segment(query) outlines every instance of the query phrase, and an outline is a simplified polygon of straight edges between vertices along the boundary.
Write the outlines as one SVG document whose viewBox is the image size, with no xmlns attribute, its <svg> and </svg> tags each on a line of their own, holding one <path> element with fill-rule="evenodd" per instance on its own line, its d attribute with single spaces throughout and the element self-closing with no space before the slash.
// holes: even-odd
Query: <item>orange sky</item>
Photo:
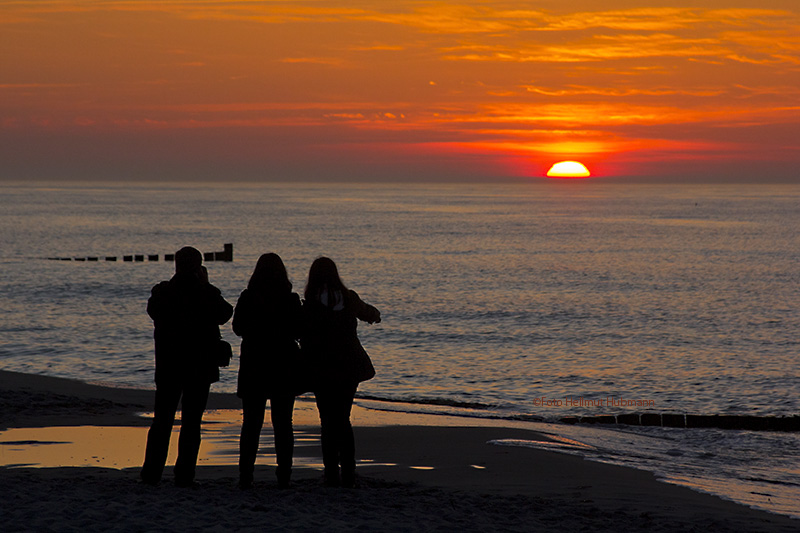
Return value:
<svg viewBox="0 0 800 533">
<path fill-rule="evenodd" d="M 623 0 L 430 2 L 394 0 L 350 1 L 0 1 L 0 179 L 40 179 L 421 180 L 496 180 L 542 176 L 556 160 L 581 160 L 597 177 L 620 176 L 797 180 L 800 157 L 800 3 L 796 0 L 728 1 L 707 0 L 681 7 L 673 1 Z"/>
</svg>

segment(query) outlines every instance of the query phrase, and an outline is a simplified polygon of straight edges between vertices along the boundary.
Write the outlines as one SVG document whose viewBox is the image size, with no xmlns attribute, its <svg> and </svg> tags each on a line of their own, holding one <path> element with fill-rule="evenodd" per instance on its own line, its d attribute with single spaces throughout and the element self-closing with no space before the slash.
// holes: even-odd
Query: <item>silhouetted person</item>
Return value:
<svg viewBox="0 0 800 533">
<path fill-rule="evenodd" d="M 220 337 L 219 326 L 230 319 L 234 308 L 222 297 L 219 290 L 208 282 L 207 272 L 202 266 L 202 255 L 194 247 L 184 247 L 175 254 L 175 275 L 168 281 L 162 282 L 153 287 L 146 310 L 154 322 L 155 356 L 155 381 L 156 385 L 154 418 L 148 434 L 145 459 L 141 474 L 142 481 L 153 485 L 160 481 L 167 458 L 170 437 L 179 401 L 181 402 L 181 426 L 178 448 L 178 455 L 174 471 L 176 486 L 193 486 L 201 437 L 200 432 L 203 413 L 207 403 L 211 383 L 219 380 L 218 363 L 214 349 Z"/>
<path fill-rule="evenodd" d="M 355 394 L 359 383 L 373 377 L 375 373 L 372 364 L 357 337 L 357 319 L 371 323 L 381 322 L 380 312 L 374 307 L 363 302 L 355 292 L 347 289 L 341 280 L 335 263 L 330 258 L 320 257 L 314 261 L 310 269 L 303 308 L 304 320 L 301 342 L 303 351 L 317 372 L 318 377 L 314 389 L 321 425 L 321 435 L 325 482 L 329 486 L 343 485 L 347 487 L 355 487 L 355 447 L 350 415 Z"/>
<path fill-rule="evenodd" d="M 255 462 L 259 447 L 260 433 L 264 422 L 266 402 L 269 398 L 278 468 L 276 472 L 279 487 L 288 487 L 291 474 L 294 441 L 293 436 L 292 418 L 296 392 L 299 332 L 301 307 L 300 297 L 292 291 L 292 286 L 281 258 L 273 252 L 260 256 L 246 289 L 241 293 L 236 306 L 232 325 L 234 333 L 242 338 L 237 394 L 242 399 L 243 421 L 240 439 L 240 457 L 239 462 L 240 488 L 252 487 Z"/>
</svg>

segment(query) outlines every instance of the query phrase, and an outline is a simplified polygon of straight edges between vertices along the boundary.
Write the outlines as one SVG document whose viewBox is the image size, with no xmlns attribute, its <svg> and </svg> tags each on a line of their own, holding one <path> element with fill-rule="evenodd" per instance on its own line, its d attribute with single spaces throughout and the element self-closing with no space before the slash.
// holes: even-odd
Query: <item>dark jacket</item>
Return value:
<svg viewBox="0 0 800 533">
<path fill-rule="evenodd" d="M 299 333 L 301 313 L 301 304 L 299 296 L 295 293 L 287 291 L 281 294 L 267 295 L 246 288 L 241 294 L 236 305 L 232 326 L 235 334 L 242 337 L 237 395 L 241 396 L 246 395 L 263 395 L 270 398 L 276 395 L 293 394 L 298 371 Z"/>
<path fill-rule="evenodd" d="M 380 312 L 374 307 L 362 301 L 355 291 L 349 290 L 344 296 L 343 308 L 338 310 L 315 299 L 305 300 L 303 307 L 303 327 L 301 342 L 304 355 L 315 369 L 317 387 L 324 387 L 329 384 L 342 383 L 356 383 L 372 378 L 375 373 L 372 364 L 357 335 L 357 323 L 359 319 L 371 323 L 380 322 Z"/>
<path fill-rule="evenodd" d="M 218 363 L 213 350 L 220 336 L 219 327 L 230 319 L 234 308 L 222 297 L 220 290 L 191 274 L 182 273 L 153 287 L 147 306 L 147 312 L 154 321 L 155 354 L 156 364 L 155 380 L 157 384 L 213 383 L 219 380 Z"/>
</svg>

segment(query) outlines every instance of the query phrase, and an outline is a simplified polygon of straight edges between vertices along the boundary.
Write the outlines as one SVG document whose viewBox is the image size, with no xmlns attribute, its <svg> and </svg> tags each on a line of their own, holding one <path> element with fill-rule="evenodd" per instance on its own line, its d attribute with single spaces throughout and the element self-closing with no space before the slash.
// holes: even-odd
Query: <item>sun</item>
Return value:
<svg viewBox="0 0 800 533">
<path fill-rule="evenodd" d="M 575 161 L 563 161 L 554 164 L 547 173 L 547 177 L 562 178 L 583 178 L 588 177 L 591 175 L 589 171 L 582 163 Z"/>
</svg>

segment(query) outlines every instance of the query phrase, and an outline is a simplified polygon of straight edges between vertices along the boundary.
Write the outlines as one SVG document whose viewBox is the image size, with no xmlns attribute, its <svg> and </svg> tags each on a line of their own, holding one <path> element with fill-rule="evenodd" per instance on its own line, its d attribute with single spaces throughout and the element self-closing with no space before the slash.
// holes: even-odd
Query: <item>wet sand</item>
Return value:
<svg viewBox="0 0 800 533">
<path fill-rule="evenodd" d="M 237 468 L 230 464 L 201 464 L 198 470 L 199 489 L 179 489 L 170 484 L 170 468 L 158 488 L 138 484 L 138 467 L 63 466 L 44 468 L 25 466 L 0 466 L 0 511 L 4 531 L 83 531 L 87 530 L 160 531 L 212 530 L 225 531 L 352 531 L 581 531 L 798 531 L 800 521 L 759 511 L 681 487 L 658 482 L 651 473 L 586 461 L 576 456 L 542 450 L 491 445 L 489 441 L 503 439 L 546 440 L 548 435 L 518 428 L 417 426 L 411 417 L 398 413 L 373 414 L 362 409 L 354 412 L 360 489 L 334 489 L 321 486 L 313 404 L 306 402 L 295 412 L 298 433 L 310 436 L 298 449 L 292 489 L 278 490 L 272 465 L 257 466 L 257 486 L 248 492 L 237 489 Z M 74 426 L 138 428 L 142 436 L 149 421 L 137 414 L 152 409 L 153 391 L 93 386 L 69 380 L 0 371 L 0 428 L 58 428 Z M 239 400 L 230 394 L 211 394 L 210 409 L 239 409 Z M 36 444 L 0 438 L 0 459 L 9 453 L 2 451 Z M 99 438 L 96 446 L 88 444 L 84 455 L 94 457 L 103 445 Z M 70 439 L 67 430 L 56 430 L 64 440 Z M 131 445 L 143 451 L 143 442 Z"/>
</svg>

